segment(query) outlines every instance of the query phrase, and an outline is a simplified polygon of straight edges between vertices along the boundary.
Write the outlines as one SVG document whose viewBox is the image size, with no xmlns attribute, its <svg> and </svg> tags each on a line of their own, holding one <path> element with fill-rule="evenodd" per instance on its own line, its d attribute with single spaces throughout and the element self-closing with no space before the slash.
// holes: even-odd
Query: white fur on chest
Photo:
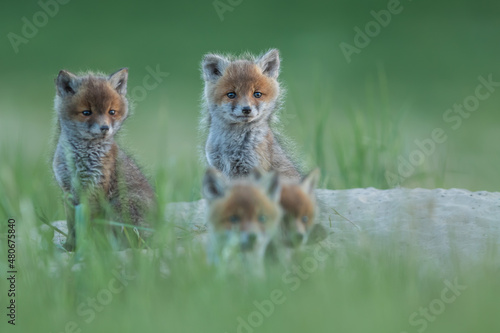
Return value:
<svg viewBox="0 0 500 333">
<path fill-rule="evenodd" d="M 261 144 L 268 132 L 266 124 L 224 124 L 214 119 L 211 124 L 206 146 L 206 155 L 208 163 L 212 166 L 220 170 L 227 175 L 232 175 L 239 172 L 235 169 L 245 172 L 249 171 L 259 165 L 259 156 L 257 152 L 257 147 Z"/>
<path fill-rule="evenodd" d="M 64 182 L 66 186 L 74 190 L 77 188 L 86 189 L 96 187 L 102 180 L 104 167 L 103 160 L 110 151 L 113 143 L 106 141 L 86 141 L 66 140 L 62 137 L 58 144 L 57 150 L 61 163 L 56 173 L 57 177 L 59 182 Z"/>
</svg>

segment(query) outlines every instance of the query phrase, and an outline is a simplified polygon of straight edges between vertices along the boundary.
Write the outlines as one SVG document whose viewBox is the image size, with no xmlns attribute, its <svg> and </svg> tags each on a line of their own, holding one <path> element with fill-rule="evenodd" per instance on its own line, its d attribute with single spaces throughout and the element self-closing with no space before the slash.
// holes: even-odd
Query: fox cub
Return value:
<svg viewBox="0 0 500 333">
<path fill-rule="evenodd" d="M 319 169 L 315 169 L 300 181 L 286 182 L 282 184 L 282 189 L 280 203 L 284 213 L 281 225 L 281 240 L 284 245 L 291 248 L 295 248 L 304 244 L 318 242 L 326 238 L 327 232 L 321 224 L 315 224 L 314 220 L 316 213 L 316 203 L 314 191 L 319 178 Z"/>
<path fill-rule="evenodd" d="M 276 136 L 271 129 L 271 124 L 276 118 L 276 112 L 281 106 L 282 89 L 278 81 L 280 65 L 279 50 L 273 49 L 263 55 L 258 57 L 246 55 L 241 58 L 230 58 L 215 54 L 206 54 L 202 61 L 202 75 L 205 82 L 204 95 L 204 107 L 201 126 L 204 130 L 208 130 L 208 136 L 205 146 L 205 153 L 208 164 L 217 169 L 230 178 L 234 178 L 248 175 L 255 167 L 265 171 L 275 170 L 282 176 L 291 179 L 300 179 L 300 174 L 294 164 L 285 153 Z"/>
<path fill-rule="evenodd" d="M 84 196 L 88 199 L 92 218 L 113 218 L 120 222 L 146 227 L 145 215 L 154 203 L 154 192 L 146 178 L 131 158 L 118 147 L 114 140 L 115 135 L 128 115 L 128 102 L 126 97 L 128 69 L 124 68 L 109 76 L 90 73 L 80 76 L 61 70 L 56 80 L 55 108 L 58 120 L 59 137 L 53 161 L 53 169 L 57 182 L 65 194 L 68 226 L 68 237 L 64 248 L 71 250 L 75 248 L 75 208 Z M 140 232 L 141 237 L 148 236 Z"/>
<path fill-rule="evenodd" d="M 243 254 L 243 258 L 253 265 L 252 269 L 258 269 L 262 265 L 267 246 L 278 231 L 282 213 L 279 203 L 281 191 L 281 187 L 278 176 L 275 172 L 263 175 L 253 172 L 247 177 L 230 181 L 224 175 L 214 168 L 209 168 L 206 173 L 203 182 L 203 194 L 208 202 L 208 223 L 211 237 L 209 247 L 210 254 L 212 261 L 227 260 L 233 254 Z"/>
</svg>

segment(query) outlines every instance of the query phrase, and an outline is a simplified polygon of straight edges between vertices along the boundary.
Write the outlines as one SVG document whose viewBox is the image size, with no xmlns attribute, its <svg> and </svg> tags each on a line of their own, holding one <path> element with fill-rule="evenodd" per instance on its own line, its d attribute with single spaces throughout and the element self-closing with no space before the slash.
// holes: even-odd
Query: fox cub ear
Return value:
<svg viewBox="0 0 500 333">
<path fill-rule="evenodd" d="M 280 62 L 279 51 L 276 49 L 272 49 L 257 59 L 257 64 L 261 69 L 263 74 L 269 77 L 276 79 L 279 75 L 280 66 Z"/>
<path fill-rule="evenodd" d="M 270 199 L 276 202 L 279 202 L 281 197 L 281 184 L 278 173 L 274 171 L 268 173 L 261 176 L 260 183 L 263 188 Z"/>
<path fill-rule="evenodd" d="M 204 197 L 208 200 L 213 200 L 224 196 L 226 189 L 227 181 L 223 174 L 217 170 L 213 168 L 209 168 L 206 172 L 203 180 L 202 191 Z"/>
<path fill-rule="evenodd" d="M 125 96 L 127 92 L 128 69 L 129 68 L 122 68 L 108 77 L 108 80 L 117 92 L 121 95 Z"/>
<path fill-rule="evenodd" d="M 300 185 L 303 190 L 307 193 L 312 195 L 316 187 L 319 180 L 320 174 L 320 169 L 316 168 L 303 178 Z"/>
<path fill-rule="evenodd" d="M 58 75 L 55 81 L 56 84 L 57 94 L 62 97 L 75 94 L 78 88 L 79 84 L 79 80 L 76 75 L 65 70 L 61 70 Z"/>
<path fill-rule="evenodd" d="M 202 67 L 203 79 L 206 81 L 215 81 L 219 79 L 222 75 L 224 71 L 229 64 L 229 60 L 219 55 L 213 54 L 208 54 L 203 57 L 202 63 Z"/>
</svg>

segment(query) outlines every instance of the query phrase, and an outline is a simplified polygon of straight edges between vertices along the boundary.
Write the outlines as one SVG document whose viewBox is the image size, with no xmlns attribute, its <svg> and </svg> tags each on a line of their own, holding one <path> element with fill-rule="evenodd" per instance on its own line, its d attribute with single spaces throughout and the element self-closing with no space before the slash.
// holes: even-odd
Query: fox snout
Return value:
<svg viewBox="0 0 500 333">
<path fill-rule="evenodd" d="M 252 118 L 257 116 L 258 114 L 258 110 L 256 106 L 246 105 L 241 106 L 239 105 L 235 105 L 237 106 L 233 107 L 233 115 L 239 118 Z"/>
<path fill-rule="evenodd" d="M 231 233 L 236 233 L 242 251 L 253 251 L 258 243 L 261 243 L 265 238 L 264 233 L 258 221 L 246 220 L 234 224 L 231 229 Z"/>
<path fill-rule="evenodd" d="M 102 122 L 96 123 L 98 122 L 95 123 L 90 125 L 90 132 L 93 136 L 98 137 L 105 137 L 109 136 L 113 134 L 113 127 L 111 123 L 109 122 Z"/>
<path fill-rule="evenodd" d="M 305 236 L 304 234 L 300 233 L 296 232 L 298 233 L 292 233 L 294 234 L 290 235 L 290 238 L 289 238 L 292 245 L 296 246 L 300 245 L 304 242 Z"/>
<path fill-rule="evenodd" d="M 286 216 L 284 220 L 284 229 L 283 231 L 285 244 L 290 247 L 297 247 L 305 243 L 307 239 L 307 228 L 303 224 L 303 222 L 293 217 Z"/>
<path fill-rule="evenodd" d="M 244 106 L 241 111 L 243 115 L 246 115 L 244 116 L 251 115 L 249 114 L 253 111 L 252 110 L 249 106 Z"/>
<path fill-rule="evenodd" d="M 251 233 L 244 232 L 240 233 L 240 240 L 241 250 L 244 251 L 252 251 L 254 248 L 258 238 L 256 233 L 252 233 Z"/>
</svg>

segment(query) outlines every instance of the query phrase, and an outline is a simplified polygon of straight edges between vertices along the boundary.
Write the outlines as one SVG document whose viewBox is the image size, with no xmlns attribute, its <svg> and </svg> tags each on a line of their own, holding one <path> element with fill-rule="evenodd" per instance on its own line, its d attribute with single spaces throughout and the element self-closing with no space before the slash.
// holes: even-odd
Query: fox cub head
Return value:
<svg viewBox="0 0 500 333">
<path fill-rule="evenodd" d="M 319 178 L 319 170 L 315 169 L 299 182 L 293 183 L 286 183 L 282 185 L 282 190 L 280 203 L 284 213 L 281 225 L 281 234 L 285 246 L 290 247 L 297 247 L 308 242 L 313 242 L 323 240 L 326 236 L 326 230 L 319 224 L 314 224 L 315 210 L 315 199 L 314 190 Z"/>
<path fill-rule="evenodd" d="M 203 193 L 209 204 L 209 222 L 212 229 L 216 234 L 228 240 L 236 235 L 239 248 L 244 252 L 251 252 L 263 254 L 267 245 L 278 230 L 281 217 L 281 210 L 279 204 L 281 187 L 277 173 L 272 173 L 257 176 L 253 173 L 247 178 L 236 179 L 230 182 L 218 171 L 212 168 L 207 170 L 203 182 Z"/>
<path fill-rule="evenodd" d="M 280 63 L 279 50 L 273 49 L 259 57 L 247 56 L 242 59 L 233 59 L 217 54 L 208 54 L 204 56 L 202 63 L 202 75 L 205 82 L 205 100 L 211 119 L 217 119 L 225 123 L 247 123 L 256 121 L 260 119 L 269 119 L 279 102 L 280 88 L 277 78 L 279 74 Z"/>
<path fill-rule="evenodd" d="M 97 75 L 90 73 L 82 76 L 78 76 L 62 69 L 56 80 L 56 89 L 55 106 L 62 132 L 78 139 L 90 140 L 112 138 L 128 115 L 128 103 L 126 97 L 128 69 L 124 68 L 109 76 Z"/>
</svg>

